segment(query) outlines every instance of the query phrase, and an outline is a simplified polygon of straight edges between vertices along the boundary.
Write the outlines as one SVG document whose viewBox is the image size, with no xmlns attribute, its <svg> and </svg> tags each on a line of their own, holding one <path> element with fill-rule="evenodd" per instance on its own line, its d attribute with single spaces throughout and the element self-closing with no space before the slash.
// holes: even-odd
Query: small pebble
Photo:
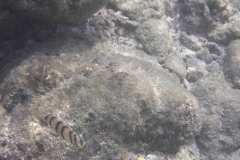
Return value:
<svg viewBox="0 0 240 160">
<path fill-rule="evenodd" d="M 147 155 L 146 160 L 160 160 L 156 157 L 158 156 L 153 155 L 149 155 L 151 154 Z"/>
<path fill-rule="evenodd" d="M 7 145 L 7 140 L 5 140 L 1 142 L 1 146 L 4 147 Z"/>
</svg>

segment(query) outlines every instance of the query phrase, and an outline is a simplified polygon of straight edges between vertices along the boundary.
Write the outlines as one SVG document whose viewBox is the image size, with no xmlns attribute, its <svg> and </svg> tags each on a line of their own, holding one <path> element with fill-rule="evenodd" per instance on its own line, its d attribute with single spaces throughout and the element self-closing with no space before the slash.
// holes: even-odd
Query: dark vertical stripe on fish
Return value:
<svg viewBox="0 0 240 160">
<path fill-rule="evenodd" d="M 47 121 L 47 119 L 50 115 L 50 114 L 45 117 L 45 121 Z"/>
<path fill-rule="evenodd" d="M 60 118 L 55 115 L 51 114 L 47 114 L 44 118 L 47 123 L 51 126 L 51 128 L 55 130 L 58 135 L 73 145 L 79 148 L 83 148 L 86 144 L 86 140 L 85 142 L 81 137 L 82 136 L 77 135 L 73 130 L 60 119 L 62 118 Z"/>
<path fill-rule="evenodd" d="M 53 128 L 54 128 L 51 123 L 53 119 L 57 118 L 56 117 L 52 117 L 49 121 L 50 126 Z"/>
<path fill-rule="evenodd" d="M 61 121 L 57 122 L 55 130 L 57 131 L 55 132 L 58 132 L 58 128 L 61 123 L 62 123 L 64 122 Z"/>
<path fill-rule="evenodd" d="M 75 133 L 74 136 L 74 143 L 77 147 L 78 146 L 77 143 L 77 138 Z"/>
<path fill-rule="evenodd" d="M 83 143 L 82 138 L 79 136 L 80 142 L 82 147 Z"/>
<path fill-rule="evenodd" d="M 70 142 L 74 145 L 72 141 L 72 135 L 73 131 L 70 131 Z"/>
<path fill-rule="evenodd" d="M 61 135 L 66 141 L 66 139 L 63 134 L 65 129 L 66 128 L 68 127 L 64 126 L 63 127 L 61 130 Z"/>
</svg>

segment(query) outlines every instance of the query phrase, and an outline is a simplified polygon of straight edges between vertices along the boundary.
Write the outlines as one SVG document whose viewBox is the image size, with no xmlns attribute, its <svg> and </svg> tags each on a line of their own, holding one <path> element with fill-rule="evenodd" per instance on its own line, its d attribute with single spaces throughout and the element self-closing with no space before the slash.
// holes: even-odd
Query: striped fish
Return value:
<svg viewBox="0 0 240 160">
<path fill-rule="evenodd" d="M 61 120 L 62 119 L 50 113 L 47 113 L 45 117 L 45 121 L 51 126 L 51 128 L 55 130 L 58 135 L 75 146 L 75 147 L 82 148 L 86 145 L 86 141 L 83 140 L 81 136 L 82 135 L 77 135 L 72 129 Z"/>
</svg>

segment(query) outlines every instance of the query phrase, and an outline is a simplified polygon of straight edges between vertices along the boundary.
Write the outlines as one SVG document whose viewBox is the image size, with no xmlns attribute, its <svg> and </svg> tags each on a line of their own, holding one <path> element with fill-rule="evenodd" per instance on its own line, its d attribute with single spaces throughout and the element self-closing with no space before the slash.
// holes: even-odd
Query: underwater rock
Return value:
<svg viewBox="0 0 240 160">
<path fill-rule="evenodd" d="M 5 96 L 2 102 L 4 108 L 9 112 L 11 112 L 14 108 L 15 107 L 20 104 L 24 105 L 28 100 L 30 96 L 27 94 L 25 90 L 20 88 L 21 89 L 16 90 L 18 91 L 13 91 L 5 95 Z"/>
<path fill-rule="evenodd" d="M 63 1 L 55 0 L 42 1 L 26 0 L 25 1 L 19 0 L 9 0 L 7 1 L 6 2 L 7 6 L 13 10 L 31 18 L 49 22 L 80 22 L 85 20 L 91 16 L 92 14 L 96 12 L 108 2 L 110 0 L 87 0 L 83 1 L 79 0 L 67 0 Z"/>
<path fill-rule="evenodd" d="M 146 160 L 159 160 L 160 158 L 155 155 L 149 154 L 151 155 L 147 155 L 146 158 Z"/>
<path fill-rule="evenodd" d="M 190 66 L 187 70 L 186 78 L 188 81 L 189 82 L 195 82 L 203 76 L 203 74 L 202 73 L 197 71 L 195 68 L 191 67 Z"/>
<path fill-rule="evenodd" d="M 182 31 L 180 37 L 180 42 L 186 47 L 191 50 L 196 51 L 200 50 L 201 49 L 201 45 L 200 42 L 198 42 L 197 38 L 194 37 L 187 34 L 186 32 Z"/>
<path fill-rule="evenodd" d="M 238 149 L 234 151 L 228 156 L 227 157 L 226 159 L 236 160 L 240 159 L 240 149 Z M 239 7 L 240 9 L 240 4 Z"/>
<path fill-rule="evenodd" d="M 25 48 L 17 47 L 9 52 L 1 50 L 0 54 L 11 53 L 15 56 L 14 67 L 4 66 L 0 75 L 0 92 L 2 99 L 0 103 L 0 159 L 60 159 L 65 160 L 74 159 L 122 159 L 126 160 L 139 159 L 171 159 L 175 160 L 186 159 L 204 159 L 209 160 L 222 159 L 239 159 L 239 131 L 240 125 L 239 118 L 239 90 L 225 81 L 229 79 L 227 72 L 237 74 L 237 46 L 229 47 L 226 54 L 224 45 L 220 45 L 221 33 L 224 44 L 228 44 L 232 40 L 237 38 L 239 26 L 235 24 L 235 29 L 229 27 L 231 22 L 237 22 L 237 13 L 233 18 L 219 19 L 221 13 L 226 14 L 229 7 L 227 0 L 212 0 L 192 1 L 188 0 L 152 1 L 133 1 L 116 0 L 88 19 L 86 23 L 78 24 L 57 24 L 38 21 L 28 21 L 22 25 L 14 25 L 18 30 L 8 30 L 10 36 L 2 41 L 1 46 L 9 48 L 8 38 L 21 40 Z M 81 151 L 57 136 L 44 120 L 44 112 L 50 112 L 62 118 L 77 134 L 81 133 L 84 141 L 92 140 L 93 144 L 85 147 Z M 201 43 L 195 43 L 202 48 L 198 52 L 187 49 L 193 44 L 182 45 L 179 40 L 180 35 L 184 28 L 178 24 L 186 23 L 186 15 L 192 13 L 202 7 L 210 9 L 211 15 L 204 16 L 213 18 L 199 34 L 198 29 L 191 26 L 190 31 L 186 30 L 186 34 L 192 35 Z M 162 44 L 172 46 L 173 50 L 166 54 L 166 60 L 159 60 L 159 55 L 151 54 L 147 51 L 156 48 L 162 52 L 168 50 L 160 48 Z M 211 40 L 210 33 L 214 27 L 218 28 L 225 27 L 224 32 L 216 34 L 214 42 L 206 39 L 206 33 Z M 149 24 L 149 32 L 141 30 L 138 35 L 133 33 L 137 27 L 142 27 L 145 22 Z M 19 13 L 12 10 L 2 12 L 2 22 L 8 20 L 9 15 Z M 166 32 L 167 38 L 155 31 L 162 27 L 170 28 Z M 181 4 L 190 5 L 190 11 L 186 12 L 178 9 Z M 233 71 L 229 72 L 230 61 L 225 61 L 229 55 L 234 61 L 235 67 L 230 67 Z M 165 5 L 165 9 L 161 10 L 154 8 L 154 2 Z M 156 21 L 155 29 L 148 19 L 153 14 Z M 151 37 L 151 42 L 143 41 L 139 37 Z M 200 18 L 203 16 L 200 12 L 192 17 Z M 159 20 L 160 13 L 165 10 L 165 15 Z M 25 54 L 24 58 L 19 58 L 19 53 Z M 20 32 L 25 38 L 18 37 Z M 174 40 L 174 44 L 169 45 L 169 42 Z M 56 36 L 52 38 L 45 33 Z M 225 77 L 221 71 L 225 69 Z M 195 28 L 196 34 L 191 34 Z M 150 34 L 156 32 L 157 36 Z M 171 40 L 171 35 L 176 38 Z M 204 18 L 201 23 L 205 23 Z M 48 37 L 48 41 L 43 41 Z M 132 45 L 128 45 L 130 41 Z"/>
<path fill-rule="evenodd" d="M 202 49 L 197 52 L 196 53 L 196 57 L 201 60 L 202 60 L 208 64 L 212 62 L 213 60 L 213 58 L 208 49 L 209 48 L 203 47 Z"/>
<path fill-rule="evenodd" d="M 163 63 L 166 59 L 168 55 L 172 50 L 173 44 L 173 40 L 169 32 L 169 28 L 166 22 L 161 20 L 155 19 L 150 19 L 139 25 L 141 26 L 139 26 L 136 30 L 136 36 L 140 41 L 147 52 L 148 54 L 153 56 L 157 59 L 159 63 Z"/>
<path fill-rule="evenodd" d="M 231 79 L 229 80 L 233 83 L 234 87 L 240 89 L 240 52 L 239 48 L 240 44 L 240 39 L 239 39 L 231 42 L 227 49 L 226 61 L 225 59 L 224 64 L 224 72 L 227 79 Z"/>
<path fill-rule="evenodd" d="M 207 76 L 209 74 L 207 70 L 206 69 L 206 64 L 205 62 L 194 57 L 189 57 L 189 59 L 188 57 L 186 61 L 187 69 L 187 79 L 192 82 L 194 82 L 203 76 Z"/>
<path fill-rule="evenodd" d="M 17 84 L 17 88 L 24 85 L 27 93 L 31 93 L 31 98 L 27 103 L 19 104 L 8 116 L 10 121 L 5 120 L 0 132 L 12 138 L 5 147 L 5 150 L 0 150 L 0 154 L 8 158 L 14 155 L 18 157 L 29 157 L 36 158 L 51 157 L 56 160 L 60 156 L 64 159 L 79 157 L 85 157 L 82 159 L 92 159 L 96 154 L 101 157 L 118 157 L 127 150 L 148 151 L 159 151 L 169 153 L 176 153 L 181 145 L 185 145 L 192 141 L 195 136 L 198 135 L 201 128 L 201 120 L 197 101 L 190 92 L 185 89 L 175 77 L 160 66 L 156 59 L 138 50 L 132 50 L 124 51 L 105 44 L 100 45 L 96 44 L 92 47 L 83 47 L 85 42 L 72 38 L 64 38 L 56 37 L 56 39 L 36 46 L 31 50 L 32 56 L 24 60 L 22 64 L 16 69 L 12 70 L 11 74 L 0 87 L 2 91 L 6 85 L 12 81 Z M 81 152 L 58 137 L 54 136 L 53 131 L 43 121 L 43 112 L 50 112 L 59 116 L 65 120 L 76 133 L 81 133 L 84 139 L 90 137 L 94 138 L 95 142 L 91 149 Z M 39 67 L 43 64 L 47 65 L 46 72 L 40 73 L 54 73 L 59 76 L 43 75 L 43 79 L 54 79 L 55 87 L 40 95 L 32 87 L 33 80 L 29 80 L 29 75 L 38 75 Z M 40 47 L 46 50 L 52 50 L 59 51 L 59 56 L 49 56 L 44 53 L 39 52 Z M 0 141 L 7 139 L 0 136 Z M 17 74 L 18 79 L 14 79 Z M 37 142 L 41 142 L 39 147 Z M 62 80 L 58 80 L 60 76 Z M 2 102 L 5 98 L 4 94 Z M 4 152 L 7 148 L 8 152 Z"/>
<path fill-rule="evenodd" d="M 196 33 L 201 32 L 205 33 L 206 31 L 213 30 L 215 26 L 219 24 L 223 24 L 228 21 L 229 17 L 232 16 L 232 9 L 228 2 L 228 0 L 200 0 L 202 1 L 196 0 L 184 0 L 183 2 L 182 0 L 180 4 L 181 8 L 181 12 L 183 16 L 183 20 L 181 23 L 181 28 L 185 31 L 192 34 L 192 33 Z"/>
<path fill-rule="evenodd" d="M 210 39 L 215 42 L 221 43 L 225 45 L 229 45 L 229 44 L 232 40 L 239 39 L 240 37 L 240 15 L 239 13 L 230 18 L 229 22 L 225 23 L 224 25 L 220 25 L 214 30 L 208 34 L 209 39 Z"/>
<path fill-rule="evenodd" d="M 121 11 L 123 12 L 123 14 L 130 18 L 132 20 L 134 20 L 138 22 L 142 22 L 151 18 L 154 18 L 159 19 L 163 16 L 165 11 L 165 7 L 163 1 L 155 0 L 148 1 L 140 0 L 136 1 L 122 0 L 110 0 L 109 4 Z"/>
<path fill-rule="evenodd" d="M 168 57 L 164 65 L 165 67 L 177 75 L 182 82 L 183 80 L 186 76 L 187 73 L 186 68 L 186 64 L 182 58 L 173 53 L 173 54 L 171 53 Z"/>
<path fill-rule="evenodd" d="M 225 80 L 222 73 L 219 73 L 215 75 L 210 75 L 207 77 L 203 77 L 196 82 L 192 84 L 191 90 L 195 96 L 198 100 L 201 108 L 202 117 L 204 117 L 202 129 L 200 134 L 196 138 L 197 146 L 199 147 L 201 156 L 204 159 L 214 160 L 217 159 L 225 159 L 228 154 L 233 152 L 239 149 L 240 141 L 239 123 L 240 115 L 239 105 L 240 101 L 239 97 L 240 95 L 240 91 L 231 88 Z"/>
<path fill-rule="evenodd" d="M 5 57 L 10 53 L 14 51 L 19 49 L 24 43 L 21 41 L 19 41 L 19 33 L 17 37 L 16 34 L 17 28 L 19 32 L 22 28 L 23 21 L 23 18 L 22 18 L 18 15 L 9 11 L 9 10 L 2 6 L 3 5 L 1 1 L 0 4 L 0 13 L 1 17 L 0 24 L 0 60 Z M 2 60 L 1 65 L 4 63 Z"/>
<path fill-rule="evenodd" d="M 240 1 L 238 0 L 231 0 L 232 5 L 236 8 L 236 10 L 240 11 Z"/>
<path fill-rule="evenodd" d="M 208 49 L 210 53 L 210 54 L 214 54 L 219 56 L 223 54 L 223 51 L 216 43 L 212 42 L 208 42 L 206 46 Z"/>
</svg>

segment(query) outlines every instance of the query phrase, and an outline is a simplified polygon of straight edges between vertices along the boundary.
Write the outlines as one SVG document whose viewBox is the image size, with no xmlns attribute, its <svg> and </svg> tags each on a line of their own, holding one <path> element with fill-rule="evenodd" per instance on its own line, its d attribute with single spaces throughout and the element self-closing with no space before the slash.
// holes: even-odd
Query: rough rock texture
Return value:
<svg viewBox="0 0 240 160">
<path fill-rule="evenodd" d="M 24 19 L 19 16 L 18 14 L 10 12 L 9 9 L 6 8 L 4 1 L 1 1 L 0 4 L 0 16 L 1 14 L 0 21 L 0 60 L 7 55 L 12 52 L 19 49 L 24 45 L 23 38 L 22 36 L 20 42 L 19 37 L 20 39 L 19 32 L 17 36 L 16 33 L 18 31 L 23 32 L 23 29 Z M 2 61 L 1 63 L 4 65 Z"/>
<path fill-rule="evenodd" d="M 153 0 L 149 1 L 141 0 L 136 0 L 132 1 L 128 0 L 110 0 L 110 4 L 117 9 L 123 12 L 123 14 L 129 17 L 130 19 L 135 20 L 139 22 L 142 22 L 150 18 L 155 18 L 160 19 L 163 15 L 165 11 L 165 7 L 163 1 L 161 0 Z"/>
<path fill-rule="evenodd" d="M 189 57 L 186 61 L 187 69 L 187 73 L 186 77 L 190 82 L 194 82 L 201 78 L 201 77 L 206 76 L 208 75 L 208 71 L 206 69 L 206 64 L 205 62 L 194 57 Z"/>
<path fill-rule="evenodd" d="M 224 64 L 224 72 L 226 76 L 226 78 L 230 80 L 233 83 L 234 87 L 240 89 L 240 46 L 240 39 L 239 39 L 231 42 L 227 49 L 226 61 L 225 59 Z"/>
<path fill-rule="evenodd" d="M 229 0 L 229 1 L 234 9 L 235 9 L 235 13 L 236 12 L 240 10 L 240 1 L 238 0 Z"/>
<path fill-rule="evenodd" d="M 169 28 L 165 21 L 154 19 L 149 19 L 140 25 L 136 30 L 136 36 L 140 41 L 147 52 L 148 53 L 153 56 L 156 57 L 159 62 L 159 63 L 163 63 L 166 59 L 168 55 L 172 50 L 173 45 L 173 41 L 171 36 L 169 32 Z"/>
<path fill-rule="evenodd" d="M 198 100 L 200 104 L 202 116 L 204 119 L 203 126 L 200 134 L 197 138 L 197 143 L 199 147 L 201 155 L 201 159 L 206 159 L 213 160 L 217 159 L 221 160 L 226 159 L 225 156 L 230 154 L 235 151 L 239 150 L 240 142 L 239 122 L 240 118 L 240 114 L 239 106 L 240 100 L 239 98 L 240 94 L 240 90 L 233 90 L 224 79 L 223 73 L 222 75 L 221 73 L 214 76 L 204 77 L 197 81 L 192 87 L 192 91 Z"/>
<path fill-rule="evenodd" d="M 219 45 L 213 42 L 208 42 L 206 46 L 208 49 L 210 53 L 210 54 L 219 56 L 223 54 L 223 49 L 219 47 Z"/>
<path fill-rule="evenodd" d="M 200 0 L 202 1 L 196 0 L 181 0 L 180 4 L 181 6 L 181 12 L 183 15 L 183 20 L 181 24 L 182 26 L 181 28 L 185 31 L 190 32 L 188 33 L 205 32 L 211 30 L 218 24 L 222 24 L 227 21 L 232 14 L 232 9 L 228 2 L 228 0 Z"/>
<path fill-rule="evenodd" d="M 201 122 L 197 100 L 168 72 L 161 67 L 154 58 L 152 58 L 140 51 L 135 50 L 123 51 L 115 49 L 107 45 L 96 45 L 90 48 L 86 47 L 84 42 L 69 38 L 64 40 L 59 37 L 52 41 L 59 44 L 56 46 L 47 44 L 39 45 L 30 50 L 35 54 L 28 59 L 24 60 L 18 68 L 13 70 L 9 76 L 1 86 L 1 92 L 3 97 L 1 105 L 8 111 L 0 116 L 3 117 L 8 117 L 9 121 L 3 120 L 4 126 L 1 130 L 1 134 L 7 136 L 1 137 L 1 141 L 7 141 L 6 146 L 2 149 L 0 154 L 8 158 L 16 154 L 18 157 L 47 158 L 57 159 L 60 155 L 64 160 L 64 155 L 69 157 L 80 156 L 90 159 L 97 153 L 102 158 L 118 156 L 123 156 L 121 152 L 130 148 L 137 151 L 145 150 L 154 151 L 161 151 L 175 153 L 181 145 L 187 144 L 192 141 L 194 136 L 198 134 L 201 128 Z M 91 149 L 95 152 L 87 151 L 81 152 L 58 137 L 53 136 L 52 131 L 43 121 L 43 113 L 48 111 L 53 112 L 69 122 L 71 126 L 85 137 L 91 136 L 95 139 L 95 143 Z M 59 56 L 46 56 L 44 50 L 57 49 L 60 44 Z M 28 103 L 24 103 L 26 99 L 28 99 Z M 10 154 L 6 150 L 12 150 Z M 39 52 L 40 48 L 45 49 Z M 19 97 L 17 102 L 15 97 Z M 10 140 L 6 137 L 12 137 Z M 23 91 L 14 93 L 19 90 Z"/>
<path fill-rule="evenodd" d="M 183 81 L 183 80 L 186 76 L 187 73 L 186 68 L 186 64 L 182 58 L 177 56 L 176 54 L 170 54 L 167 59 L 164 65 L 167 68 L 172 72 L 173 72 L 178 76 L 181 81 Z"/>
<path fill-rule="evenodd" d="M 239 28 L 240 20 L 240 16 L 238 12 L 238 8 L 239 0 L 237 3 L 236 1 L 229 3 L 229 0 L 204 0 L 200 1 L 196 0 L 183 0 L 180 4 L 181 8 L 182 20 L 180 23 L 181 29 L 189 33 L 199 33 L 206 34 L 209 40 L 223 44 L 228 45 L 231 41 L 240 37 L 240 32 Z"/>
<path fill-rule="evenodd" d="M 209 39 L 211 39 L 213 41 L 227 45 L 233 40 L 240 38 L 240 14 L 236 14 L 235 16 L 231 17 L 230 22 L 225 24 L 226 25 L 221 25 L 219 26 L 214 30 L 208 34 Z"/>
<path fill-rule="evenodd" d="M 0 68 L 7 63 L 16 56 L 20 57 L 25 56 L 24 53 L 16 53 L 16 51 L 32 43 L 41 41 L 47 40 L 53 36 L 58 31 L 62 29 L 57 24 L 51 22 L 78 22 L 83 20 L 91 16 L 95 12 L 101 8 L 107 1 L 92 1 L 92 3 L 88 3 L 91 1 L 81 1 L 78 6 L 76 1 L 38 1 L 26 0 L 24 1 L 1 1 L 0 4 L 0 62 L 2 65 Z M 48 21 L 49 22 L 38 21 L 40 20 Z M 82 4 L 82 8 L 84 9 L 80 9 Z M 94 3 L 94 5 L 91 4 Z"/>
<path fill-rule="evenodd" d="M 187 33 L 183 31 L 184 32 L 181 32 L 180 38 L 180 42 L 186 47 L 190 49 L 190 50 L 197 51 L 201 49 L 201 45 L 195 37 L 187 35 Z"/>
<path fill-rule="evenodd" d="M 206 47 L 203 48 L 196 53 L 196 56 L 197 58 L 202 60 L 208 64 L 212 62 L 213 61 L 213 57 L 210 53 L 208 49 L 209 48 L 204 48 Z"/>
<path fill-rule="evenodd" d="M 98 11 L 102 6 L 106 4 L 109 0 L 66 0 L 62 1 L 56 0 L 41 1 L 27 0 L 21 1 L 23 0 L 9 0 L 7 1 L 6 2 L 8 7 L 15 11 L 16 11 L 26 16 L 43 21 L 54 22 L 80 22 L 87 19 L 88 18 L 94 13 Z"/>
<path fill-rule="evenodd" d="M 3 35 L 0 45 L 1 56 L 12 52 L 12 56 L 6 56 L 0 62 L 0 159 L 6 160 L 11 159 L 80 159 L 149 160 L 163 160 L 167 159 L 180 160 L 192 159 L 201 160 L 240 160 L 239 138 L 240 127 L 238 74 L 239 66 L 238 62 L 239 30 L 239 0 L 174 0 L 144 1 L 140 0 L 130 1 L 116 0 L 100 10 L 85 22 L 80 24 L 64 24 L 44 23 L 37 21 L 30 21 L 25 18 L 19 20 L 21 24 L 11 20 L 21 18 L 20 12 L 16 12 L 6 7 L 0 1 L 1 23 L 0 30 Z M 56 136 L 55 132 L 43 121 L 43 114 L 47 110 L 61 117 L 75 131 L 82 134 L 83 138 L 87 140 L 93 138 L 94 142 L 90 147 L 80 150 Z M 4 32 L 1 27 L 8 28 Z M 164 3 L 164 10 L 160 8 Z"/>
</svg>

